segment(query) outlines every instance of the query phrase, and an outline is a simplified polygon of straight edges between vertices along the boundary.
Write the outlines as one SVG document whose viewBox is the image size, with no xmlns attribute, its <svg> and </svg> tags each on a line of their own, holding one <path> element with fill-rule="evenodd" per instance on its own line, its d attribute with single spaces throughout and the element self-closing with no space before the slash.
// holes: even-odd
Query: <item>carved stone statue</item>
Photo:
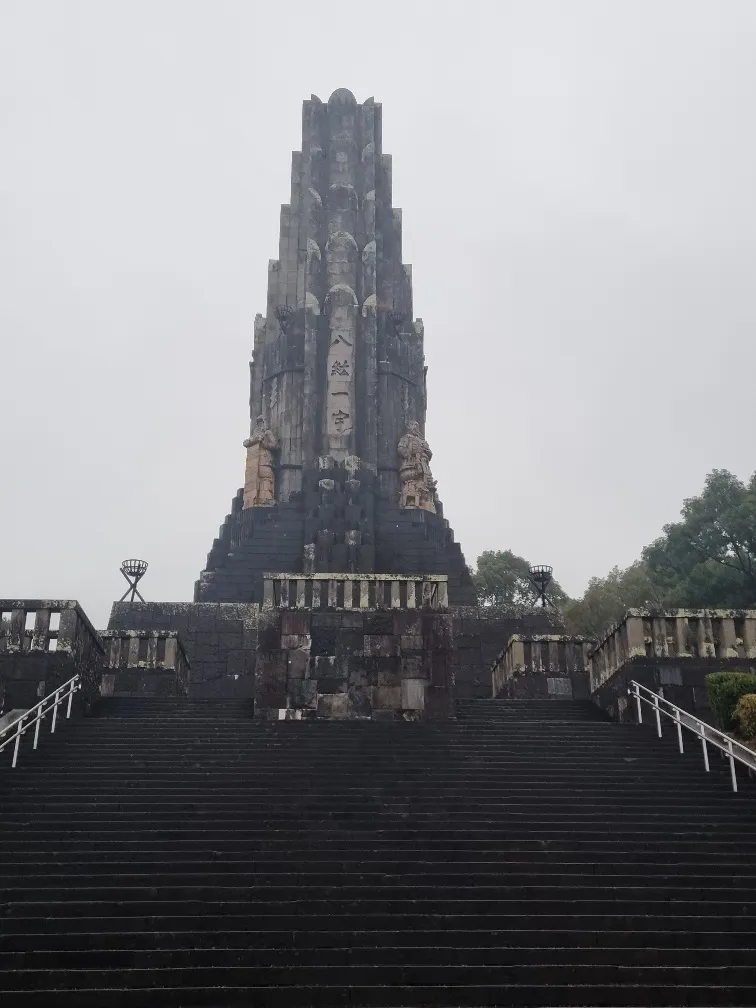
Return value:
<svg viewBox="0 0 756 1008">
<path fill-rule="evenodd" d="M 270 506 L 275 504 L 275 489 L 272 451 L 278 448 L 278 440 L 271 430 L 267 428 L 263 417 L 259 416 L 251 436 L 242 443 L 247 450 L 243 504 L 244 509 L 256 506 Z"/>
<path fill-rule="evenodd" d="M 411 422 L 398 444 L 398 453 L 400 457 L 400 476 L 401 484 L 400 507 L 416 507 L 436 513 L 435 496 L 436 483 L 432 476 L 429 463 L 432 456 L 431 450 L 423 437 L 418 422 Z"/>
</svg>

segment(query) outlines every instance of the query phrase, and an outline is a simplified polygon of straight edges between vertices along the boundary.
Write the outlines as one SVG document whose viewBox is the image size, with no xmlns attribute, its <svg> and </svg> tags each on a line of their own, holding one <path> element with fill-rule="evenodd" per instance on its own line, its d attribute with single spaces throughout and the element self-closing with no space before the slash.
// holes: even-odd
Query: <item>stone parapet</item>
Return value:
<svg viewBox="0 0 756 1008">
<path fill-rule="evenodd" d="M 288 573 L 265 573 L 263 609 L 275 607 L 318 610 L 322 609 L 367 610 L 386 608 L 397 608 L 443 610 L 448 608 L 448 589 L 446 575 L 404 576 L 389 574 L 354 574 L 346 573 L 312 574 L 295 577 Z"/>
<path fill-rule="evenodd" d="M 107 649 L 107 656 L 101 682 L 100 691 L 103 696 L 187 696 L 189 681 L 189 666 L 183 645 L 176 630 L 111 630 L 102 632 L 101 636 Z"/>
<path fill-rule="evenodd" d="M 669 664 L 670 659 L 684 660 L 715 659 L 725 660 L 740 659 L 746 662 L 756 658 L 756 610 L 630 609 L 620 622 L 610 627 L 593 649 L 590 656 L 590 685 L 592 694 L 625 665 L 634 659 L 659 659 Z"/>
<path fill-rule="evenodd" d="M 594 642 L 585 637 L 548 634 L 530 635 L 514 634 L 508 644 L 491 667 L 492 696 L 513 699 L 540 697 L 587 699 L 589 692 L 589 654 Z"/>
<path fill-rule="evenodd" d="M 0 599 L 0 711 L 16 708 L 28 708 L 78 673 L 82 678 L 82 697 L 87 703 L 96 697 L 99 686 L 99 672 L 105 656 L 105 650 L 101 638 L 76 600 L 14 600 Z"/>
</svg>

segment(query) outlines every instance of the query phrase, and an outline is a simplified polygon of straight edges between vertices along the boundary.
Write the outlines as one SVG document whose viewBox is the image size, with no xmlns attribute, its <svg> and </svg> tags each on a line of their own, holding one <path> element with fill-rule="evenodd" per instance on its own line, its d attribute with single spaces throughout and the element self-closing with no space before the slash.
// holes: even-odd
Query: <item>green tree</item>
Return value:
<svg viewBox="0 0 756 1008">
<path fill-rule="evenodd" d="M 514 604 L 532 605 L 536 597 L 534 587 L 529 577 L 530 564 L 527 560 L 514 554 L 511 550 L 501 551 L 487 550 L 478 557 L 476 568 L 472 575 L 480 604 L 500 606 Z M 553 581 L 549 591 L 549 598 L 557 605 L 563 604 L 568 598 L 557 582 Z"/>
<path fill-rule="evenodd" d="M 747 484 L 725 470 L 715 470 L 707 476 L 701 495 L 684 500 L 680 522 L 665 525 L 662 536 L 644 550 L 643 556 L 653 580 L 664 587 L 665 604 L 672 606 L 715 607 L 750 607 L 756 602 L 756 473 Z"/>
<path fill-rule="evenodd" d="M 592 577 L 582 597 L 568 602 L 563 611 L 566 624 L 570 632 L 597 638 L 614 623 L 620 620 L 628 609 L 650 606 L 660 606 L 664 604 L 664 588 L 654 580 L 645 561 L 637 561 L 624 570 L 616 566 L 603 578 Z"/>
</svg>

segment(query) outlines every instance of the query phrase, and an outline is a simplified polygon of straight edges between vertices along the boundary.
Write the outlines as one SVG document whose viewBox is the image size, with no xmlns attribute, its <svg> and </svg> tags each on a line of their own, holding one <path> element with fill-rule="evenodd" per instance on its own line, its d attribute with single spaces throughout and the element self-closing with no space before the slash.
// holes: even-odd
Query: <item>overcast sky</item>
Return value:
<svg viewBox="0 0 756 1008">
<path fill-rule="evenodd" d="M 151 565 L 143 586 L 147 598 L 186 601 L 243 474 L 253 317 L 265 308 L 266 262 L 277 254 L 279 205 L 288 199 L 291 150 L 300 147 L 301 102 L 313 92 L 325 100 L 337 86 L 384 103 L 384 150 L 394 157 L 394 202 L 404 210 L 404 259 L 414 265 L 416 314 L 425 320 L 429 396 L 428 431 L 441 498 L 469 563 L 484 549 L 511 549 L 534 562 L 549 563 L 569 593 L 581 593 L 589 577 L 634 560 L 715 466 L 746 476 L 756 469 L 755 323 L 756 181 L 756 2 L 752 0 L 407 0 L 343 5 L 245 0 L 0 0 L 0 481 L 0 596 L 77 598 L 100 627 L 125 586 L 117 570 L 123 557 L 144 557 Z"/>
</svg>

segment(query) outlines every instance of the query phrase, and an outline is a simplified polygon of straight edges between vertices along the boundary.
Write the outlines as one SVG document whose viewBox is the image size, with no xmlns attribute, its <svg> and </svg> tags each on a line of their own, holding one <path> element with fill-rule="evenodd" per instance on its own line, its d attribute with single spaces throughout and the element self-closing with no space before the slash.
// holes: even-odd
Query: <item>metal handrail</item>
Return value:
<svg viewBox="0 0 756 1008">
<path fill-rule="evenodd" d="M 635 697 L 637 708 L 638 723 L 643 723 L 642 708 L 641 702 L 647 703 L 654 709 L 658 736 L 662 738 L 661 715 L 668 717 L 676 724 L 679 750 L 684 753 L 682 727 L 688 728 L 701 741 L 705 768 L 708 773 L 710 768 L 707 744 L 710 743 L 724 754 L 729 761 L 733 792 L 738 790 L 735 768 L 736 761 L 746 766 L 750 772 L 756 771 L 756 752 L 719 730 L 714 728 L 684 710 L 663 697 L 661 693 L 655 693 L 650 689 L 633 680 L 628 686 L 628 694 Z"/>
<path fill-rule="evenodd" d="M 77 674 L 0 731 L 0 753 L 8 745 L 15 740 L 12 761 L 12 769 L 16 767 L 21 737 L 34 725 L 35 726 L 33 748 L 37 749 L 40 725 L 45 716 L 52 710 L 53 714 L 51 726 L 51 734 L 55 732 L 58 706 L 67 699 L 66 719 L 70 719 L 73 695 L 82 688 L 81 676 Z M 14 727 L 15 731 L 8 737 L 3 739 Z"/>
</svg>

